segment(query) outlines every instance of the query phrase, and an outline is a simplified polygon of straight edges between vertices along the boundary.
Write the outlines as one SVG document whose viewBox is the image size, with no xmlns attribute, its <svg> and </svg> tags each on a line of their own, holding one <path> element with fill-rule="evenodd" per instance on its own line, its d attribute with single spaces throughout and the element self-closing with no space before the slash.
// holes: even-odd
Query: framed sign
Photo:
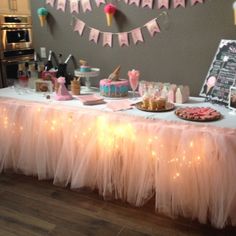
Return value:
<svg viewBox="0 0 236 236">
<path fill-rule="evenodd" d="M 229 97 L 229 101 L 228 106 L 231 110 L 236 111 L 236 87 L 231 87 L 230 90 Z"/>
<path fill-rule="evenodd" d="M 210 100 L 216 101 L 228 104 L 229 98 L 230 87 L 234 85 L 236 80 L 236 40 L 221 40 L 215 56 L 213 60 L 204 83 L 200 92 L 200 96 L 206 97 Z"/>
</svg>

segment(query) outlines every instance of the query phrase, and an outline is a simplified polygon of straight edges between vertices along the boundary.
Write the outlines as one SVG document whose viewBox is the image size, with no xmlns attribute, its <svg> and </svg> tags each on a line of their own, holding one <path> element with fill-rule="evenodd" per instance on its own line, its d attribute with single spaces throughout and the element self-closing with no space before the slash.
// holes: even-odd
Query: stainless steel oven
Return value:
<svg viewBox="0 0 236 236">
<path fill-rule="evenodd" d="M 19 16 L 15 15 L 0 15 L 0 59 L 2 71 L 2 83 L 4 87 L 8 86 L 12 83 L 12 79 L 17 79 L 17 67 L 18 63 L 26 62 L 32 60 L 33 60 L 34 51 L 32 41 L 32 23 L 31 16 L 27 15 L 23 15 Z"/>
</svg>

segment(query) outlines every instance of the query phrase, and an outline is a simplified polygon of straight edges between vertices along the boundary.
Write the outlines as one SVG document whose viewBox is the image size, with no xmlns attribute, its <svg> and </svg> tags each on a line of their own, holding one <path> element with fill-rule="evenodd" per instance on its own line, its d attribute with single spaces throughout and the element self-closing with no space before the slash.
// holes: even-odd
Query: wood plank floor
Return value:
<svg viewBox="0 0 236 236">
<path fill-rule="evenodd" d="M 153 199 L 142 208 L 135 208 L 127 204 L 120 201 L 105 201 L 99 197 L 97 193 L 86 190 L 72 191 L 67 188 L 63 188 L 53 185 L 51 181 L 39 181 L 35 178 L 11 173 L 2 173 L 0 176 L 0 236 L 83 236 L 81 235 L 109 236 L 175 236 L 226 235 L 236 235 L 236 228 L 228 227 L 223 230 L 217 230 L 212 228 L 208 225 L 201 225 L 186 219 L 181 219 L 173 220 L 161 215 L 154 214 L 154 201 Z"/>
</svg>

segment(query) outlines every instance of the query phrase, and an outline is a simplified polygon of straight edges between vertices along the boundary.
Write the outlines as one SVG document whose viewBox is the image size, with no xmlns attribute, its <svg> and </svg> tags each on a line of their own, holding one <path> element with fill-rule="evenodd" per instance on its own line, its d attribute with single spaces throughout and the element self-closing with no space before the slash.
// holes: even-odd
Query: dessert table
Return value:
<svg viewBox="0 0 236 236">
<path fill-rule="evenodd" d="M 0 89 L 0 172 L 9 169 L 28 175 L 33 175 L 41 179 L 53 179 L 54 184 L 69 185 L 73 189 L 88 187 L 92 189 L 97 189 L 104 198 L 122 199 L 136 206 L 141 206 L 154 196 L 156 210 L 172 217 L 182 216 L 195 219 L 202 223 L 210 222 L 214 227 L 221 228 L 228 224 L 236 225 L 236 115 L 230 114 L 228 109 L 224 107 L 205 102 L 200 98 L 191 98 L 188 104 L 176 104 L 177 107 L 190 106 L 211 106 L 222 113 L 223 118 L 217 121 L 204 123 L 180 120 L 173 112 L 145 112 L 135 109 L 113 112 L 107 108 L 107 103 L 94 106 L 85 106 L 76 98 L 69 101 L 55 101 L 52 97 L 48 100 L 43 94 L 29 92 L 22 94 L 17 94 L 13 88 Z M 108 103 L 116 101 L 111 99 L 104 99 Z"/>
</svg>

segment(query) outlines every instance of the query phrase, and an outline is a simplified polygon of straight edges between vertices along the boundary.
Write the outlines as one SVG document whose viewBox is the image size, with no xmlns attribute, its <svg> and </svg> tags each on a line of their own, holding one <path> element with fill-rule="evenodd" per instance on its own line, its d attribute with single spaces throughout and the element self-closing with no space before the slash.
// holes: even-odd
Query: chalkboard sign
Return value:
<svg viewBox="0 0 236 236">
<path fill-rule="evenodd" d="M 210 100 L 221 102 L 227 104 L 229 100 L 229 94 L 231 86 L 235 85 L 236 77 L 236 40 L 221 40 L 221 41 L 208 73 L 201 90 L 200 96 L 206 97 Z"/>
</svg>

